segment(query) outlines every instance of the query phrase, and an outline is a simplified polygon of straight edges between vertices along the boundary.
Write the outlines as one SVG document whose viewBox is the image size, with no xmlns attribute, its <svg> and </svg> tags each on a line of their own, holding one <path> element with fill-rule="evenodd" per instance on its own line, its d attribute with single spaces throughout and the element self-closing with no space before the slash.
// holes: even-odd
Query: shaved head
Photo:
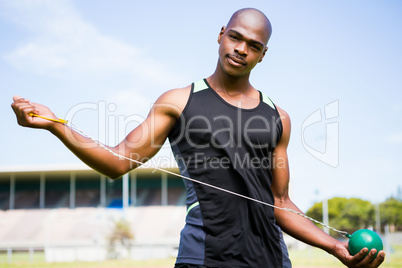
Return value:
<svg viewBox="0 0 402 268">
<path fill-rule="evenodd" d="M 228 30 L 235 21 L 242 20 L 247 21 L 247 23 L 256 27 L 262 27 L 265 33 L 263 38 L 265 42 L 265 46 L 267 44 L 272 32 L 272 28 L 271 24 L 269 20 L 264 13 L 257 9 L 251 8 L 245 8 L 237 11 L 233 14 L 228 23 L 226 27 Z"/>
<path fill-rule="evenodd" d="M 253 8 L 245 8 L 237 11 L 232 15 L 227 25 L 222 27 L 218 37 L 219 49 L 219 58 L 217 70 L 221 71 L 227 75 L 238 78 L 243 77 L 248 77 L 251 71 L 258 63 L 262 61 L 268 49 L 267 44 L 271 34 L 271 24 L 265 14 L 258 10 Z"/>
</svg>

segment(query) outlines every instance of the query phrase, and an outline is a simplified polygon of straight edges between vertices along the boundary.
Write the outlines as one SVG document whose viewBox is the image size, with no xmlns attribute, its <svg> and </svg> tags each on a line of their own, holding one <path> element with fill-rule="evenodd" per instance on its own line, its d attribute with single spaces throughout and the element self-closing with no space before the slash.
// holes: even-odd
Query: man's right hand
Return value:
<svg viewBox="0 0 402 268">
<path fill-rule="evenodd" d="M 95 170 L 113 179 L 117 179 L 129 171 L 141 165 L 128 160 L 122 160 L 103 148 L 95 141 L 91 138 L 87 137 L 65 125 L 30 115 L 32 113 L 51 119 L 58 119 L 49 108 L 40 104 L 32 103 L 28 100 L 18 96 L 14 96 L 12 106 L 17 118 L 18 124 L 22 126 L 34 128 L 40 128 L 48 130 L 58 138 L 70 150 L 80 159 L 89 166 Z M 191 85 L 185 88 L 174 89 L 164 93 L 156 101 L 144 122 L 143 122 L 134 129 L 116 146 L 105 146 L 115 153 L 143 162 L 147 161 L 156 154 L 163 145 L 166 140 L 169 133 L 176 123 L 187 103 L 191 89 Z"/>
<path fill-rule="evenodd" d="M 35 103 L 31 103 L 28 99 L 23 98 L 19 96 L 13 96 L 13 102 L 11 106 L 17 118 L 18 124 L 25 127 L 37 128 L 50 129 L 55 123 L 51 121 L 37 117 L 30 116 L 30 112 L 31 113 L 54 119 L 58 119 L 49 108 L 43 105 Z"/>
</svg>

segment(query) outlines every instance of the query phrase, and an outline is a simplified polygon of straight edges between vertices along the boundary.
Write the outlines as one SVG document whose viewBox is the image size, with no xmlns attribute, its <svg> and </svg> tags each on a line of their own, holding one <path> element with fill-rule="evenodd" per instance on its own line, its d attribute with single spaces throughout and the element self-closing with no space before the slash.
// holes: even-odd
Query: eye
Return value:
<svg viewBox="0 0 402 268">
<path fill-rule="evenodd" d="M 238 40 L 239 38 L 237 36 L 230 34 L 229 33 L 229 38 L 233 40 Z"/>
<path fill-rule="evenodd" d="M 256 43 L 252 42 L 251 41 L 250 46 L 251 48 L 256 51 L 261 51 L 262 49 L 260 45 Z"/>
<path fill-rule="evenodd" d="M 258 51 L 262 50 L 261 49 L 260 46 L 256 45 L 251 45 L 252 48 Z"/>
</svg>

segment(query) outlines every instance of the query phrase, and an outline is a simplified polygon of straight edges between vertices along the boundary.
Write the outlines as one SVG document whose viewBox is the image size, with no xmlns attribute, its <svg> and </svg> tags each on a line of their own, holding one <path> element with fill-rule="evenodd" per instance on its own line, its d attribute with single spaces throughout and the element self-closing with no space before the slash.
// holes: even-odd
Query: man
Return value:
<svg viewBox="0 0 402 268">
<path fill-rule="evenodd" d="M 287 150 L 290 134 L 290 119 L 286 112 L 273 104 L 271 100 L 251 85 L 249 79 L 251 70 L 264 58 L 271 33 L 271 23 L 261 11 L 248 8 L 235 12 L 226 27 L 222 27 L 218 37 L 219 57 L 215 72 L 209 77 L 184 88 L 170 90 L 159 97 L 145 121 L 131 132 L 118 146 L 109 148 L 114 152 L 141 161 L 155 155 L 168 137 L 182 175 L 206 183 L 277 206 L 300 211 L 288 197 L 289 172 Z M 377 267 L 383 262 L 385 254 L 382 250 L 372 262 L 376 249 L 364 257 L 368 250 L 364 249 L 353 257 L 348 253 L 347 244 L 340 242 L 323 232 L 308 220 L 295 214 L 267 206 L 188 180 L 184 180 L 187 190 L 187 207 L 186 225 L 182 231 L 176 267 L 291 267 L 279 228 L 301 241 L 320 248 L 332 254 L 349 267 Z M 56 136 L 77 156 L 94 169 L 112 178 L 117 178 L 138 166 L 127 160 L 122 160 L 97 145 L 91 140 L 71 130 L 66 125 L 30 116 L 31 113 L 53 118 L 57 117 L 46 107 L 16 96 L 12 105 L 20 125 L 48 130 Z"/>
</svg>

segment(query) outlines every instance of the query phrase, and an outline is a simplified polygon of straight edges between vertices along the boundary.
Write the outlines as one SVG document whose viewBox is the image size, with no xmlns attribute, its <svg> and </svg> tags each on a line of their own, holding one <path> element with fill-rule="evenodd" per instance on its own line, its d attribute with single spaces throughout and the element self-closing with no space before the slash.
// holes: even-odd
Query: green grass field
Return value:
<svg viewBox="0 0 402 268">
<path fill-rule="evenodd" d="M 8 258 L 6 252 L 0 252 L 0 268 L 9 268 L 13 267 L 26 268 L 115 268 L 131 268 L 135 267 L 162 268 L 174 267 L 175 258 L 168 259 L 143 261 L 123 260 L 113 260 L 101 262 L 85 262 L 63 263 L 45 263 L 44 253 L 36 253 L 30 257 L 28 253 L 14 253 L 10 264 L 8 262 Z M 291 250 L 289 252 L 294 268 L 319 268 L 344 267 L 339 261 L 330 255 L 318 249 L 313 248 L 309 248 L 304 250 Z M 392 252 L 387 253 L 387 259 L 381 267 L 388 268 L 393 268 L 402 267 L 402 245 L 392 247 Z"/>
</svg>

